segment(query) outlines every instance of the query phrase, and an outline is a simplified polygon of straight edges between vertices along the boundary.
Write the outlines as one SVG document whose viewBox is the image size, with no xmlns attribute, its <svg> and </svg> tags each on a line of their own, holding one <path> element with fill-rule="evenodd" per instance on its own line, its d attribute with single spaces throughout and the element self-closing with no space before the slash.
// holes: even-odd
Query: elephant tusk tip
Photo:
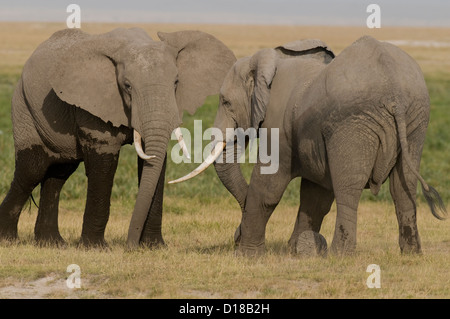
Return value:
<svg viewBox="0 0 450 319">
<path fill-rule="evenodd" d="M 153 159 L 157 157 L 153 155 L 152 156 L 148 155 L 144 155 L 146 156 L 140 156 L 142 159 L 147 160 Z"/>
<path fill-rule="evenodd" d="M 226 142 L 221 142 L 223 143 L 217 143 L 209 156 L 205 159 L 203 163 L 191 172 L 188 174 L 175 180 L 167 182 L 171 184 L 182 182 L 190 179 L 191 178 L 196 176 L 205 170 L 219 157 L 223 150 L 226 146 Z"/>
<path fill-rule="evenodd" d="M 142 139 L 140 134 L 135 130 L 134 131 L 134 143 L 137 154 L 141 159 L 145 160 L 149 160 L 155 158 L 156 158 L 156 156 L 146 155 L 142 148 L 141 138 Z"/>
</svg>

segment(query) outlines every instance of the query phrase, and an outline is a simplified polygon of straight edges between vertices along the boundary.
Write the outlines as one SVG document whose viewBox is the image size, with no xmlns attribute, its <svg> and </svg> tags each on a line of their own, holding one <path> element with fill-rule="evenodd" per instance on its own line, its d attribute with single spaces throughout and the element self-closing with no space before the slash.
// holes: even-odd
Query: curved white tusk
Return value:
<svg viewBox="0 0 450 319">
<path fill-rule="evenodd" d="M 187 180 L 196 176 L 205 170 L 219 157 L 226 145 L 226 142 L 220 142 L 215 145 L 215 146 L 213 150 L 210 155 L 206 158 L 204 162 L 190 173 L 178 179 L 171 181 L 167 182 L 171 184 L 182 182 Z"/>
<path fill-rule="evenodd" d="M 183 138 L 180 127 L 177 127 L 174 132 L 176 137 L 185 157 L 188 159 L 190 159 L 191 158 L 188 150 Z"/>
<path fill-rule="evenodd" d="M 142 148 L 141 137 L 141 136 L 135 129 L 134 131 L 134 143 L 136 151 L 138 155 L 141 159 L 148 160 L 156 157 L 157 156 L 152 156 L 145 154 Z"/>
</svg>

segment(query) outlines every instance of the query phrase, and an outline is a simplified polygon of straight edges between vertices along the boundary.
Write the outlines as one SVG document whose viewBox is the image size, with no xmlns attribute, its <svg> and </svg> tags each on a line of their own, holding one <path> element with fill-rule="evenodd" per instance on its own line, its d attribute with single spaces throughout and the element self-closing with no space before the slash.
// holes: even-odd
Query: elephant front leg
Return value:
<svg viewBox="0 0 450 319">
<path fill-rule="evenodd" d="M 101 153 L 93 150 L 85 153 L 85 160 L 86 174 L 88 178 L 88 184 L 86 204 L 83 220 L 82 231 L 80 243 L 85 246 L 96 246 L 103 247 L 107 246 L 104 236 L 106 225 L 108 221 L 110 212 L 110 201 L 114 177 L 117 167 L 119 155 L 119 151 L 112 153 Z"/>
<path fill-rule="evenodd" d="M 321 226 L 324 217 L 329 211 L 334 200 L 334 196 L 333 192 L 323 187 L 304 178 L 302 178 L 300 190 L 300 206 L 295 225 L 294 230 L 289 240 L 289 243 L 292 253 L 297 253 L 302 247 L 298 247 L 299 243 L 299 236 L 306 231 L 311 231 L 317 234 L 320 230 Z"/>
<path fill-rule="evenodd" d="M 167 155 L 166 155 L 156 189 L 153 197 L 151 206 L 145 222 L 143 230 L 141 235 L 140 242 L 143 245 L 151 248 L 156 247 L 165 247 L 166 245 L 163 239 L 162 232 L 162 221 L 163 199 Z M 142 173 L 142 159 L 138 158 L 139 180 Z"/>
<path fill-rule="evenodd" d="M 284 192 L 291 179 L 290 175 L 280 170 L 274 174 L 261 174 L 260 169 L 261 165 L 255 165 L 252 175 L 247 195 L 246 203 L 242 218 L 241 224 L 239 228 L 240 232 L 240 239 L 236 251 L 238 255 L 253 256 L 263 255 L 265 251 L 265 232 L 267 223 L 273 211 L 276 207 L 281 199 Z"/>
</svg>

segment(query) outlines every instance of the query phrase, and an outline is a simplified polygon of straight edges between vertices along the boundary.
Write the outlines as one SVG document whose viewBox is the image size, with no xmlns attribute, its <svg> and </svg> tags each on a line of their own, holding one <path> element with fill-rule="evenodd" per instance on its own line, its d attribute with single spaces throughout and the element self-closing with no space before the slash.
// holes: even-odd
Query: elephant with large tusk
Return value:
<svg viewBox="0 0 450 319">
<path fill-rule="evenodd" d="M 337 215 L 331 251 L 338 254 L 354 252 L 356 247 L 356 212 L 362 190 L 369 187 L 375 195 L 388 177 L 399 226 L 399 244 L 402 252 L 422 252 L 416 220 L 416 191 L 418 180 L 422 185 L 422 190 L 434 216 L 440 219 L 445 219 L 446 209 L 437 191 L 426 183 L 419 173 L 420 159 L 429 117 L 429 96 L 421 70 L 415 61 L 399 48 L 367 36 L 361 38 L 336 57 L 322 43 L 315 41 L 299 41 L 273 49 L 263 49 L 251 57 L 239 59 L 227 75 L 221 89 L 220 104 L 214 125 L 220 129 L 241 127 L 279 129 L 279 170 L 273 174 L 263 174 L 261 169 L 267 165 L 259 161 L 254 167 L 249 186 L 243 177 L 238 163 L 215 163 L 216 171 L 222 182 L 238 201 L 243 211 L 242 222 L 235 235 L 239 252 L 248 256 L 264 253 L 266 224 L 290 181 L 301 175 L 300 198 L 301 202 L 294 230 L 289 241 L 292 251 L 299 251 L 297 244 L 305 232 L 319 233 L 324 216 L 329 212 L 332 203 L 336 199 Z M 226 157 L 229 140 L 223 152 Z M 193 177 L 199 169 L 186 177 Z"/>
<path fill-rule="evenodd" d="M 217 94 L 224 77 L 236 59 L 231 51 L 215 37 L 200 31 L 182 31 L 171 33 L 157 33 L 161 41 L 153 41 L 144 30 L 138 28 L 126 29 L 120 28 L 104 34 L 90 35 L 76 29 L 68 29 L 57 32 L 38 47 L 26 63 L 12 99 L 12 117 L 15 148 L 15 173 L 10 189 L 0 207 L 0 238 L 13 239 L 18 237 L 17 226 L 22 207 L 36 185 L 41 184 L 41 195 L 34 236 L 39 242 L 65 243 L 58 230 L 58 204 L 61 187 L 83 160 L 89 182 L 80 243 L 87 245 L 105 245 L 104 234 L 109 215 L 111 193 L 121 145 L 134 143 L 138 157 L 139 190 L 129 228 L 127 246 L 134 247 L 141 243 L 149 245 L 164 245 L 161 229 L 166 150 L 173 130 L 186 157 L 190 157 L 179 128 L 184 110 L 193 114 L 208 95 Z"/>
</svg>

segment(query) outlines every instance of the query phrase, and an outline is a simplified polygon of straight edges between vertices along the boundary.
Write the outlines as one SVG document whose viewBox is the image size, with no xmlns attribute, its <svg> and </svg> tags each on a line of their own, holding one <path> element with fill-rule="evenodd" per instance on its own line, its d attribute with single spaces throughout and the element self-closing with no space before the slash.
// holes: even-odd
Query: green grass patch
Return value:
<svg viewBox="0 0 450 319">
<path fill-rule="evenodd" d="M 256 260 L 234 257 L 233 233 L 240 221 L 240 212 L 236 202 L 221 184 L 212 167 L 189 183 L 165 186 L 163 234 L 168 245 L 168 249 L 125 251 L 127 231 L 137 191 L 136 156 L 132 145 L 121 149 L 120 161 L 113 188 L 111 214 L 105 235 L 111 250 L 104 251 L 80 249 L 76 246 L 80 235 L 87 183 L 82 164 L 63 188 L 60 209 L 60 232 L 69 244 L 64 250 L 51 247 L 36 247 L 32 238 L 37 209 L 32 204 L 25 207 L 19 222 L 20 242 L 0 245 L 0 296 L 7 298 L 27 297 L 64 298 L 357 298 L 446 298 L 450 295 L 448 275 L 439 265 L 448 265 L 449 235 L 449 223 L 435 220 L 424 205 L 420 205 L 418 217 L 424 252 L 424 256 L 401 256 L 398 247 L 398 227 L 387 184 L 376 198 L 365 190 L 358 216 L 358 247 L 355 256 L 300 259 L 289 254 L 287 242 L 292 231 L 297 211 L 300 178 L 292 181 L 267 226 L 266 256 Z M 438 189 L 446 203 L 450 198 L 448 153 L 450 137 L 450 74 L 435 74 L 426 78 L 431 98 L 431 119 L 422 158 L 421 173 L 427 181 Z M 7 193 L 14 171 L 14 150 L 10 114 L 10 100 L 19 74 L 0 74 L 0 200 Z M 185 114 L 184 126 L 193 132 L 194 119 L 203 119 L 203 130 L 212 126 L 217 106 L 217 96 L 208 98 L 205 104 L 195 116 Z M 66 287 L 67 266 L 74 263 L 81 267 L 82 289 L 71 290 Z M 370 289 L 366 287 L 367 266 L 374 263 L 381 266 L 381 289 Z M 197 163 L 178 165 L 168 160 L 166 180 L 182 176 L 198 165 Z M 334 206 L 325 219 L 321 231 L 330 245 L 333 234 L 336 211 Z M 244 164 L 243 169 L 245 177 L 250 177 L 252 164 Z M 39 186 L 34 192 L 35 199 L 39 199 Z M 176 143 L 172 140 L 169 150 Z"/>
<path fill-rule="evenodd" d="M 450 163 L 448 155 L 450 150 L 450 73 L 439 73 L 426 76 L 426 80 L 430 94 L 431 106 L 430 121 L 423 153 L 421 165 L 421 173 L 427 182 L 432 185 L 438 190 L 445 202 L 450 200 Z M 0 164 L 2 168 L 0 172 L 0 194 L 6 194 L 14 173 L 14 150 L 10 112 L 11 108 L 11 99 L 15 85 L 19 78 L 19 74 L 7 73 L 0 75 Z M 197 199 L 199 204 L 207 204 L 219 198 L 232 198 L 222 185 L 212 166 L 194 180 L 184 183 L 164 186 L 166 197 Z M 113 189 L 112 198 L 127 202 L 134 202 L 137 191 L 137 168 L 135 151 L 130 144 L 121 149 L 119 166 L 117 172 Z M 201 119 L 203 131 L 212 127 L 217 109 L 218 103 L 218 96 L 213 96 L 208 98 L 203 106 L 199 109 L 195 115 L 184 114 L 183 127 L 188 128 L 193 138 L 194 126 L 194 121 Z M 85 198 L 87 181 L 84 172 L 84 167 L 82 163 L 77 171 L 73 174 L 64 187 L 62 193 L 62 200 Z M 184 163 L 176 164 L 170 160 L 170 152 L 166 174 L 166 180 L 171 180 L 184 175 L 196 167 L 199 163 Z M 298 205 L 300 177 L 290 183 L 281 201 L 291 205 Z M 363 191 L 362 201 L 390 201 L 390 197 L 388 183 L 385 183 L 376 197 L 367 190 Z M 253 165 L 245 162 L 242 167 L 245 178 L 249 179 Z M 169 153 L 176 142 L 171 141 L 168 149 Z M 211 141 L 202 139 L 203 148 Z M 38 198 L 40 193 L 35 190 L 34 196 Z M 418 188 L 419 199 L 422 197 Z"/>
</svg>

